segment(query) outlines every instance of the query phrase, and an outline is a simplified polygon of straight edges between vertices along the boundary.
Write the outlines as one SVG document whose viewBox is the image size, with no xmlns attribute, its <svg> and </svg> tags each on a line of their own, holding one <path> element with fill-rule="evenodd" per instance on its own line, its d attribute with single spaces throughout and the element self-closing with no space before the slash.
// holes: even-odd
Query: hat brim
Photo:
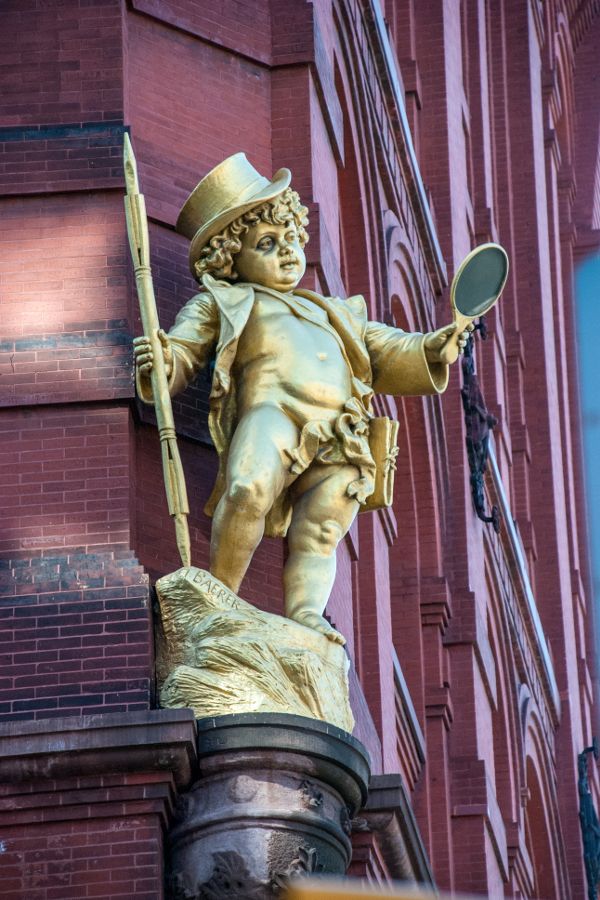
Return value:
<svg viewBox="0 0 600 900">
<path fill-rule="evenodd" d="M 192 239 L 189 252 L 189 264 L 191 272 L 195 276 L 195 263 L 198 259 L 201 251 L 211 238 L 241 215 L 255 207 L 276 197 L 289 187 L 291 180 L 291 171 L 286 168 L 281 168 L 274 175 L 269 185 L 258 192 L 251 198 L 220 213 L 204 224 L 196 233 Z"/>
</svg>

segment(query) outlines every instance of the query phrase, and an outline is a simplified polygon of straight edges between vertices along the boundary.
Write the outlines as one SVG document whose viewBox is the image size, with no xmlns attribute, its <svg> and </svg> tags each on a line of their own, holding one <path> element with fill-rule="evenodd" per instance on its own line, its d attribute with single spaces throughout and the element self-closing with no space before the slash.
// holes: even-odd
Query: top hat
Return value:
<svg viewBox="0 0 600 900">
<path fill-rule="evenodd" d="M 254 207 L 275 198 L 290 185 L 291 173 L 287 168 L 280 168 L 270 181 L 259 173 L 247 159 L 245 153 L 239 152 L 229 157 L 214 168 L 201 180 L 183 205 L 176 223 L 176 231 L 190 239 L 189 264 L 193 275 L 194 265 L 202 249 L 212 237 L 241 215 Z"/>
</svg>

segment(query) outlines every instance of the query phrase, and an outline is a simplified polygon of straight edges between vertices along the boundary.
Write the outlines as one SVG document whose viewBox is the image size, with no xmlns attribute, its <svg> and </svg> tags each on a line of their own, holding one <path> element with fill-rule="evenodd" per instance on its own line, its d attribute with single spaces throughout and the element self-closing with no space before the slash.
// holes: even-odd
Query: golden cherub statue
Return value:
<svg viewBox="0 0 600 900">
<path fill-rule="evenodd" d="M 369 320 L 363 297 L 329 298 L 298 287 L 305 271 L 307 210 L 290 186 L 290 170 L 280 169 L 271 181 L 260 175 L 241 152 L 215 167 L 197 186 L 181 209 L 176 229 L 191 240 L 189 264 L 202 289 L 182 309 L 169 333 L 159 333 L 171 395 L 183 390 L 209 362 L 214 359 L 209 424 L 221 465 L 206 512 L 213 516 L 210 573 L 236 593 L 263 535 L 287 536 L 289 553 L 283 573 L 286 616 L 343 644 L 345 639 L 322 617 L 336 575 L 336 547 L 363 506 L 371 508 L 376 482 L 391 459 L 388 446 L 374 458 L 374 423 L 371 408 L 373 394 L 418 395 L 441 393 L 448 383 L 448 365 L 467 341 L 468 331 L 458 334 L 456 323 L 427 334 L 412 334 Z M 134 340 L 138 393 L 146 403 L 153 400 L 150 378 L 154 357 L 148 336 Z"/>
</svg>

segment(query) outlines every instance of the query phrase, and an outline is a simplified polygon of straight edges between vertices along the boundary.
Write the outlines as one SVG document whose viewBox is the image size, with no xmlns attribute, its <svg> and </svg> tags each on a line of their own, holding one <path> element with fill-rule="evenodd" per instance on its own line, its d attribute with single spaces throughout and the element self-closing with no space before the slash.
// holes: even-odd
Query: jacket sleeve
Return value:
<svg viewBox="0 0 600 900">
<path fill-rule="evenodd" d="M 173 351 L 173 368 L 169 378 L 169 391 L 172 396 L 183 390 L 208 363 L 215 349 L 219 332 L 219 314 L 215 303 L 209 293 L 201 293 L 192 298 L 180 311 L 173 326 L 168 333 Z M 145 402 L 151 404 L 153 400 L 150 378 L 141 374 L 136 369 L 136 388 L 139 396 Z"/>
<path fill-rule="evenodd" d="M 427 361 L 424 348 L 425 334 L 410 333 L 375 322 L 368 322 L 365 334 L 365 342 L 370 359 L 373 373 L 373 388 L 375 392 L 399 396 L 422 395 L 441 393 L 446 389 L 448 381 L 448 365 L 441 363 L 432 364 Z"/>
</svg>

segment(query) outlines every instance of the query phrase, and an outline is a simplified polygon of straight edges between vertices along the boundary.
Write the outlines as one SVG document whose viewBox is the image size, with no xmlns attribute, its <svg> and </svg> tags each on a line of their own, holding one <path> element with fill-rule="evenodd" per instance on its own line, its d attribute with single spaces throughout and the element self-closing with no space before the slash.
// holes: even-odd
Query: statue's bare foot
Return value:
<svg viewBox="0 0 600 900">
<path fill-rule="evenodd" d="M 305 626 L 325 635 L 331 641 L 344 645 L 346 644 L 346 640 L 342 634 L 332 627 L 328 621 L 324 617 L 313 611 L 309 610 L 300 610 L 290 617 L 295 621 Z"/>
</svg>

